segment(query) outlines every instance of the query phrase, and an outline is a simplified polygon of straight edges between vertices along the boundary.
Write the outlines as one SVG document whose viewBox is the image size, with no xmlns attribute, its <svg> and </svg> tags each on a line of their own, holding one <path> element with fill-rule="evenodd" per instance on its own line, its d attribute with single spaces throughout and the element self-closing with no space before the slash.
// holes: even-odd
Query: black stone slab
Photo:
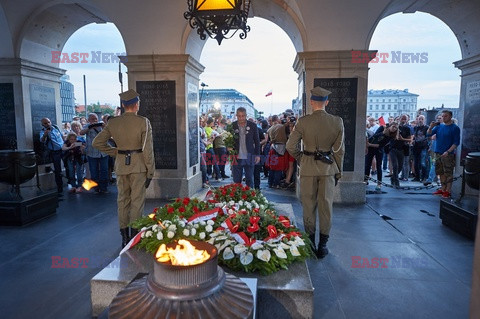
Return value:
<svg viewBox="0 0 480 319">
<path fill-rule="evenodd" d="M 189 149 L 188 153 L 189 159 L 189 167 L 196 165 L 199 161 L 199 137 L 198 132 L 199 128 L 198 117 L 198 91 L 195 86 L 191 87 L 189 84 L 187 100 L 188 114 L 188 133 Z"/>
<path fill-rule="evenodd" d="M 48 153 L 43 143 L 39 139 L 39 134 L 42 129 L 41 120 L 43 118 L 49 118 L 52 124 L 57 124 L 55 101 L 55 90 L 54 88 L 42 86 L 34 84 L 30 84 L 30 99 L 31 109 L 32 127 L 34 146 L 34 150 L 38 157 L 38 164 L 42 164 L 51 163 Z"/>
<path fill-rule="evenodd" d="M 442 224 L 447 226 L 459 233 L 473 240 L 475 239 L 475 236 L 478 218 L 478 207 L 469 205 L 466 199 L 464 197 L 464 203 L 457 203 L 452 200 L 448 199 L 442 199 L 440 202 L 440 217 L 442 220 Z"/>
<path fill-rule="evenodd" d="M 333 92 L 329 97 L 330 102 L 326 108 L 327 112 L 334 115 L 340 116 L 343 120 L 345 131 L 345 152 L 343 168 L 344 171 L 354 171 L 355 149 L 356 113 L 357 115 L 357 98 L 358 78 L 316 78 L 314 81 L 314 87 L 319 86 Z"/>
<path fill-rule="evenodd" d="M 0 194 L 0 225 L 17 226 L 22 226 L 31 223 L 49 216 L 55 214 L 58 204 L 58 196 L 56 191 L 38 192 L 30 194 L 24 191 L 22 195 L 24 198 L 18 198 L 7 192 Z"/>
<path fill-rule="evenodd" d="M 13 83 L 0 83 L 0 146 L 0 150 L 9 150 L 16 149 L 17 147 L 16 130 L 15 113 L 14 96 Z"/>
<path fill-rule="evenodd" d="M 136 91 L 140 94 L 141 104 L 138 114 L 147 117 L 150 121 L 152 126 L 155 161 L 155 169 L 177 169 L 177 138 L 176 115 L 176 94 L 175 81 L 136 81 Z"/>
<path fill-rule="evenodd" d="M 470 152 L 480 152 L 480 127 L 477 122 L 480 121 L 480 81 L 471 81 L 466 83 L 465 105 L 464 116 L 464 121 L 462 131 L 462 145 L 461 158 L 465 158 Z"/>
</svg>

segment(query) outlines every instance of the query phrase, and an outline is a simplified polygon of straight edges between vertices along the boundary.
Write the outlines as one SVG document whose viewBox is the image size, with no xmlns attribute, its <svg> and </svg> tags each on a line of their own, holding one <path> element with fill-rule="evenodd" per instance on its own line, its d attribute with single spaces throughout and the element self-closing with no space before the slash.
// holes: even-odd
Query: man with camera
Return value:
<svg viewBox="0 0 480 319">
<path fill-rule="evenodd" d="M 436 140 L 434 152 L 435 152 L 435 173 L 440 176 L 441 188 L 433 193 L 435 195 L 440 195 L 444 198 L 450 198 L 453 179 L 453 174 L 455 166 L 455 153 L 456 149 L 460 143 L 460 128 L 452 121 L 452 112 L 448 110 L 442 110 L 442 123 L 435 121 L 431 122 L 427 132 L 428 136 L 436 135 Z"/>
<path fill-rule="evenodd" d="M 57 191 L 59 195 L 63 194 L 63 184 L 61 170 L 62 151 L 62 147 L 64 142 L 62 133 L 56 125 L 52 124 L 49 118 L 42 118 L 41 123 L 43 128 L 40 132 L 40 141 L 45 145 L 49 152 L 50 159 L 52 160 L 54 167 L 55 180 L 57 187 Z"/>
<path fill-rule="evenodd" d="M 344 128 L 342 118 L 327 113 L 324 108 L 329 104 L 328 96 L 331 92 L 320 87 L 315 87 L 311 92 L 310 102 L 313 113 L 298 119 L 297 123 L 290 135 L 286 146 L 287 150 L 300 164 L 300 194 L 303 210 L 303 217 L 305 230 L 309 237 L 318 258 L 323 258 L 328 254 L 327 243 L 331 226 L 333 204 L 334 188 L 342 175 L 345 148 L 344 143 Z M 318 251 L 315 244 L 317 210 L 319 215 L 320 231 Z M 302 139 L 304 146 L 304 152 L 300 151 L 299 143 Z"/>
</svg>

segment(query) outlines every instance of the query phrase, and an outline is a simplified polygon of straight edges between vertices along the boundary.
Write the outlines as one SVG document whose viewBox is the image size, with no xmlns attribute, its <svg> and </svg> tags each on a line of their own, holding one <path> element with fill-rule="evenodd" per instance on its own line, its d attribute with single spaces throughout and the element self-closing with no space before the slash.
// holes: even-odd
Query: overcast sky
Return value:
<svg viewBox="0 0 480 319">
<path fill-rule="evenodd" d="M 418 104 L 420 108 L 437 106 L 458 107 L 460 84 L 460 71 L 453 66 L 453 62 L 461 59 L 460 48 L 452 31 L 442 22 L 429 14 L 417 13 L 413 14 L 398 14 L 382 19 L 373 36 L 370 49 L 389 54 L 388 63 L 370 63 L 369 82 L 369 89 L 408 89 L 413 93 L 419 94 Z M 272 22 L 259 18 L 248 19 L 251 30 L 246 39 L 241 41 L 236 34 L 232 39 L 224 40 L 220 47 L 215 40 L 207 40 L 200 61 L 206 69 L 199 79 L 211 88 L 233 88 L 248 96 L 252 100 L 259 111 L 278 113 L 290 107 L 292 99 L 296 98 L 298 93 L 297 75 L 292 67 L 296 54 L 294 47 L 286 33 Z M 79 29 L 67 42 L 63 51 L 70 54 L 74 52 L 84 52 L 89 53 L 88 63 L 61 63 L 60 67 L 66 69 L 71 81 L 75 86 L 76 103 L 84 105 L 83 74 L 87 79 L 87 104 L 97 102 L 118 105 L 118 95 L 120 88 L 118 77 L 118 63 L 92 63 L 91 51 L 100 51 L 104 53 L 125 53 L 125 48 L 119 32 L 113 24 L 92 24 Z M 391 63 L 391 51 L 400 51 L 404 53 L 427 53 L 428 61 L 424 63 Z M 124 74 L 124 89 L 127 89 L 126 75 Z M 271 90 L 272 96 L 264 97 Z M 122 64 L 122 70 L 125 74 L 126 68 Z"/>
</svg>

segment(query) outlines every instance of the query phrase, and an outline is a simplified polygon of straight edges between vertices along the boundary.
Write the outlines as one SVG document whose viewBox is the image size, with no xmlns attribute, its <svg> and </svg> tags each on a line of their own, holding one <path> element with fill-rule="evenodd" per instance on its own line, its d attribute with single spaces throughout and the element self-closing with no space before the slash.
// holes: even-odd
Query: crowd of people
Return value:
<svg viewBox="0 0 480 319">
<path fill-rule="evenodd" d="M 98 184 L 93 190 L 98 193 L 108 193 L 108 184 L 116 179 L 112 176 L 113 168 L 113 158 L 99 151 L 92 147 L 93 139 L 100 133 L 111 116 L 107 114 L 100 119 L 96 113 L 90 113 L 87 118 L 77 116 L 73 118 L 72 122 L 66 122 L 62 124 L 61 128 L 54 124 L 47 117 L 41 120 L 42 128 L 40 135 L 40 139 L 49 155 L 54 167 L 55 179 L 58 193 L 63 195 L 62 162 L 65 170 L 65 175 L 68 181 L 68 191 L 71 193 L 80 193 L 84 191 L 82 185 L 86 176 Z"/>
<path fill-rule="evenodd" d="M 246 118 L 246 113 L 240 108 L 241 112 L 236 115 L 237 121 L 223 118 L 221 114 L 199 116 L 199 125 L 202 181 L 205 188 L 209 186 L 211 182 L 218 182 L 231 178 L 238 180 L 236 176 L 236 166 L 242 166 L 239 161 L 249 159 L 239 157 L 240 153 L 234 145 L 226 146 L 226 140 L 231 132 L 238 133 L 239 127 L 237 123 L 245 122 L 247 132 L 253 131 L 248 137 L 253 136 L 255 130 L 258 137 L 258 146 L 255 142 L 257 138 L 252 137 L 251 141 L 247 146 L 258 147 L 258 153 L 252 149 L 244 154 L 260 154 L 258 163 L 252 158 L 252 172 L 250 172 L 250 164 L 246 166 L 245 178 L 240 176 L 241 180 L 245 180 L 246 184 L 259 190 L 261 179 L 268 179 L 268 188 L 279 189 L 295 189 L 295 160 L 286 149 L 286 142 L 297 120 L 292 110 L 288 109 L 281 114 L 267 117 L 250 118 Z M 225 168 L 229 164 L 233 176 L 231 177 L 225 173 Z M 241 119 L 244 114 L 245 119 Z"/>
<path fill-rule="evenodd" d="M 446 198 L 450 197 L 451 183 L 453 179 L 453 169 L 455 165 L 455 150 L 460 142 L 460 130 L 456 124 L 456 120 L 452 118 L 452 112 L 444 109 L 428 126 L 425 122 L 425 116 L 420 114 L 414 120 L 410 121 L 409 116 L 405 114 L 395 117 L 389 117 L 388 122 L 381 126 L 371 117 L 367 118 L 366 135 L 365 180 L 368 184 L 369 176 L 376 176 L 377 183 L 376 190 L 381 190 L 383 172 L 388 172 L 385 177 L 391 177 L 391 186 L 400 187 L 400 181 L 410 181 L 422 183 L 426 186 L 439 181 L 443 188 L 433 194 L 440 195 Z"/>
</svg>

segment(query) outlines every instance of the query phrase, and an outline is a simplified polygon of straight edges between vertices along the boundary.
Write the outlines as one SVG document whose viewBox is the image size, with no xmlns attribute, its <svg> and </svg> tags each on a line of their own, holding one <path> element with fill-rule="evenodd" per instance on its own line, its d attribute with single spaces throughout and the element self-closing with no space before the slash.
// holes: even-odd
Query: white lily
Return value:
<svg viewBox="0 0 480 319">
<path fill-rule="evenodd" d="M 264 247 L 263 246 L 261 243 L 256 242 L 252 244 L 251 247 L 253 250 L 258 250 Z"/>
<path fill-rule="evenodd" d="M 193 227 L 190 231 L 190 232 L 193 237 L 196 233 L 196 229 L 194 228 Z"/>
<path fill-rule="evenodd" d="M 157 239 L 159 240 L 163 240 L 164 236 L 163 238 L 163 234 L 161 231 L 157 233 Z"/>
<path fill-rule="evenodd" d="M 148 230 L 145 235 L 145 237 L 152 237 L 153 236 L 153 232 L 149 230 Z"/>
<path fill-rule="evenodd" d="M 270 258 L 271 258 L 271 254 L 269 250 L 258 250 L 256 255 L 258 259 L 263 260 L 261 261 L 269 262 Z"/>
<path fill-rule="evenodd" d="M 282 259 L 287 259 L 287 256 L 285 252 L 282 248 L 274 248 L 273 250 L 277 256 L 278 257 Z"/>
<path fill-rule="evenodd" d="M 172 238 L 176 235 L 175 234 L 173 231 L 168 231 L 167 236 L 167 237 L 171 239 Z"/>
<path fill-rule="evenodd" d="M 244 253 L 240 254 L 239 258 L 242 265 L 246 265 L 250 264 L 253 260 L 253 254 L 249 252 L 242 252 Z"/>
<path fill-rule="evenodd" d="M 212 232 L 213 230 L 213 229 L 212 225 L 207 225 L 205 228 L 206 231 L 208 232 Z"/>
<path fill-rule="evenodd" d="M 205 223 L 207 223 L 207 225 L 214 225 L 214 221 L 213 220 L 209 220 Z"/>
<path fill-rule="evenodd" d="M 190 231 L 188 229 L 184 229 L 183 231 L 183 235 L 185 236 L 189 236 L 190 235 Z"/>
<path fill-rule="evenodd" d="M 199 234 L 199 238 L 202 240 L 205 239 L 205 235 L 206 236 L 204 232 L 200 232 Z M 211 238 L 212 241 L 214 241 L 214 238 Z"/>
<path fill-rule="evenodd" d="M 290 248 L 290 251 L 292 255 L 293 256 L 298 257 L 296 256 L 301 256 L 300 252 L 298 251 L 298 247 L 296 245 L 292 245 Z"/>
<path fill-rule="evenodd" d="M 234 258 L 234 254 L 231 249 L 230 247 L 226 247 L 223 252 L 223 258 L 226 260 L 232 259 Z"/>
<path fill-rule="evenodd" d="M 240 254 L 246 251 L 247 251 L 247 247 L 246 246 L 242 244 L 239 244 L 234 247 L 234 251 L 236 254 Z"/>
</svg>

